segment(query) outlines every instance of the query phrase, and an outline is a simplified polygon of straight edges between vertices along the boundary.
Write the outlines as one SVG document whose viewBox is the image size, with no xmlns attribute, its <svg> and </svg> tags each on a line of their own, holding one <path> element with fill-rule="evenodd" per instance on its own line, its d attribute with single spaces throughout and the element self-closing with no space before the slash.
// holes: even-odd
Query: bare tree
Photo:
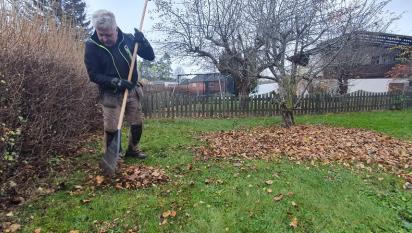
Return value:
<svg viewBox="0 0 412 233">
<path fill-rule="evenodd" d="M 368 29 L 383 22 L 380 15 L 384 6 L 390 1 L 378 0 L 243 0 L 184 0 L 182 4 L 174 5 L 168 1 L 157 0 L 157 8 L 161 22 L 156 28 L 167 36 L 163 42 L 166 47 L 175 51 L 177 55 L 200 57 L 213 63 L 221 73 L 229 74 L 234 78 L 238 92 L 242 97 L 248 94 L 258 78 L 268 78 L 276 81 L 279 85 L 279 96 L 277 100 L 282 108 L 284 125 L 288 127 L 294 124 L 293 115 L 293 109 L 298 106 L 303 95 L 304 91 L 298 92 L 297 88 L 300 81 L 305 80 L 308 85 L 319 76 L 320 72 L 337 57 L 354 32 Z M 273 76 L 265 76 L 261 73 L 268 68 Z"/>
<path fill-rule="evenodd" d="M 344 49 L 352 39 L 353 35 L 357 32 L 376 28 L 376 26 L 385 24 L 380 15 L 388 1 L 362 0 L 347 1 L 343 0 L 291 0 L 262 2 L 257 0 L 250 5 L 257 7 L 256 11 L 263 8 L 267 14 L 259 14 L 257 20 L 263 28 L 262 30 L 266 29 L 264 52 L 267 59 L 272 61 L 276 64 L 269 68 L 274 77 L 273 79 L 279 84 L 280 94 L 278 101 L 281 107 L 284 124 L 287 128 L 294 124 L 293 109 L 298 107 L 305 91 L 310 83 L 317 78 L 324 68 L 336 60 L 339 55 L 343 53 Z M 303 90 L 297 91 L 298 85 L 302 80 L 306 80 L 306 85 Z M 267 30 L 270 26 L 275 30 Z"/>
<path fill-rule="evenodd" d="M 269 66 L 258 62 L 257 54 L 263 45 L 262 41 L 257 40 L 257 28 L 254 22 L 248 20 L 251 12 L 245 10 L 248 4 L 246 0 L 217 0 L 213 1 L 197 0 L 187 0 L 180 2 L 181 4 L 172 3 L 168 1 L 158 0 L 156 3 L 161 22 L 155 28 L 165 35 L 163 43 L 164 47 L 175 52 L 174 55 L 183 56 L 199 57 L 213 64 L 222 74 L 229 74 L 234 78 L 238 94 L 247 96 L 252 88 L 260 72 Z"/>
</svg>

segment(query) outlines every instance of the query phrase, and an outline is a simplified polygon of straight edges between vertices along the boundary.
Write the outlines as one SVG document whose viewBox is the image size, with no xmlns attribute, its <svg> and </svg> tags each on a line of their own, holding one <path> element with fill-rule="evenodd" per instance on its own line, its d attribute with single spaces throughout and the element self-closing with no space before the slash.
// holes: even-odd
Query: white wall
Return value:
<svg viewBox="0 0 412 233">
<path fill-rule="evenodd" d="M 258 84 L 254 90 L 250 95 L 251 96 L 264 94 L 269 93 L 273 91 L 277 91 L 278 89 L 278 84 L 276 83 L 268 83 L 264 84 Z"/>
<path fill-rule="evenodd" d="M 361 90 L 371 92 L 386 92 L 388 91 L 389 83 L 394 80 L 388 79 L 349 79 L 348 89 L 348 93 L 357 91 Z"/>
</svg>

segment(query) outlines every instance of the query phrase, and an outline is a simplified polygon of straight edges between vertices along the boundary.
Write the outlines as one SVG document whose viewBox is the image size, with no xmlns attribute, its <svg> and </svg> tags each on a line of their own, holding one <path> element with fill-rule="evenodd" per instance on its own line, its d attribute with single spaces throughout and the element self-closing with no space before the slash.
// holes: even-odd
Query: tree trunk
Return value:
<svg viewBox="0 0 412 233">
<path fill-rule="evenodd" d="M 284 103 L 283 102 L 280 106 L 281 113 L 283 121 L 283 127 L 288 128 L 289 128 L 295 124 L 294 120 L 293 111 L 293 110 L 287 108 L 286 104 Z"/>
<path fill-rule="evenodd" d="M 339 94 L 341 94 L 342 95 L 347 93 L 348 91 L 348 78 L 343 75 L 341 75 L 338 79 L 338 90 Z"/>
<path fill-rule="evenodd" d="M 242 92 L 239 92 L 239 106 L 242 111 L 246 111 L 248 110 L 249 102 L 249 93 L 244 91 L 240 91 Z"/>
</svg>

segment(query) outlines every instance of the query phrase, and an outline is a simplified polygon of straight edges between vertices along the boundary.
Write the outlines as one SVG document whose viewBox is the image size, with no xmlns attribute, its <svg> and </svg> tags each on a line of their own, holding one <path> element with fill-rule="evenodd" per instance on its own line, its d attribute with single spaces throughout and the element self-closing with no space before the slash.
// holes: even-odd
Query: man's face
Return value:
<svg viewBox="0 0 412 233">
<path fill-rule="evenodd" d="M 117 38 L 118 37 L 117 28 L 101 28 L 96 30 L 98 38 L 106 47 L 110 47 L 116 44 Z"/>
</svg>

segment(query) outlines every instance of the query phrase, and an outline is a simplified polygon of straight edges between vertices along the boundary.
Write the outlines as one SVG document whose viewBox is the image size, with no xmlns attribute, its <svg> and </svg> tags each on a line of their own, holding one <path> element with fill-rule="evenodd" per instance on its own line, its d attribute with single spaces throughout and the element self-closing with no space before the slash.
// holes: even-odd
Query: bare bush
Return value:
<svg viewBox="0 0 412 233">
<path fill-rule="evenodd" d="M 18 176 L 27 166 L 34 167 L 36 176 L 26 178 L 25 182 L 48 173 L 47 163 L 52 156 L 58 154 L 68 154 L 83 140 L 81 136 L 97 128 L 100 123 L 94 120 L 99 113 L 95 105 L 96 88 L 89 83 L 83 62 L 83 42 L 76 38 L 83 38 L 70 24 L 57 24 L 52 20 L 46 17 L 40 17 L 28 19 L 19 15 L 13 10 L 8 8 L 0 2 L 0 49 L 0 155 L 0 176 L 2 186 L 12 177 Z M 5 193 L 6 187 L 1 187 L 0 196 Z"/>
</svg>

